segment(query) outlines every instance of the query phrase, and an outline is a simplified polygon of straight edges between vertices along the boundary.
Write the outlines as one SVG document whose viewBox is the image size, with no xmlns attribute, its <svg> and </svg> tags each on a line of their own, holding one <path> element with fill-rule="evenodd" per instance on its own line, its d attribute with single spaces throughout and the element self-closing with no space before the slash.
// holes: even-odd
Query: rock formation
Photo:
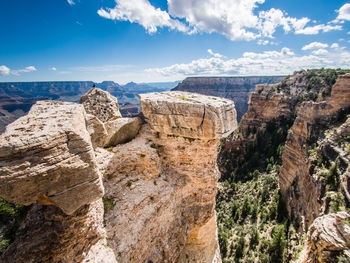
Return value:
<svg viewBox="0 0 350 263">
<path fill-rule="evenodd" d="M 270 84 L 276 83 L 282 80 L 285 77 L 275 76 L 264 76 L 260 77 L 191 77 L 187 78 L 177 85 L 172 91 L 181 91 L 192 92 L 210 96 L 215 96 L 224 98 L 229 99 L 234 101 L 237 113 L 237 120 L 240 121 L 243 115 L 248 109 L 248 93 L 254 90 L 256 85 L 265 83 Z"/>
<path fill-rule="evenodd" d="M 100 121 L 105 122 L 117 119 L 121 117 L 121 115 L 119 111 L 119 107 L 117 99 L 111 95 L 109 93 L 98 88 L 91 88 L 86 94 L 81 97 L 80 102 L 84 107 L 86 112 L 93 115 L 97 117 Z"/>
<path fill-rule="evenodd" d="M 97 88 L 93 88 L 80 98 L 80 102 L 84 107 L 88 114 L 87 121 L 88 131 L 89 131 L 94 148 L 99 147 L 111 147 L 121 143 L 127 142 L 133 139 L 137 134 L 142 125 L 140 118 L 122 118 L 120 113 L 118 104 L 116 98 L 112 96 L 107 92 Z"/>
<path fill-rule="evenodd" d="M 215 206 L 216 184 L 219 176 L 216 165 L 217 146 L 221 137 L 225 134 L 233 131 L 237 125 L 236 120 L 224 119 L 235 117 L 235 110 L 232 102 L 221 99 L 179 92 L 166 92 L 140 95 L 141 106 L 148 124 L 143 127 L 139 135 L 129 143 L 113 147 L 113 153 L 101 149 L 97 154 L 104 175 L 105 197 L 106 208 L 105 216 L 108 244 L 112 247 L 119 262 L 215 262 L 220 261 L 219 257 L 214 210 Z M 221 125 L 227 121 L 226 127 Z"/>
<path fill-rule="evenodd" d="M 315 219 L 309 229 L 305 248 L 302 252 L 298 263 L 327 262 L 338 262 L 340 255 L 344 254 L 343 259 L 350 259 L 350 226 L 349 222 L 350 216 L 347 212 L 341 212 L 336 214 L 329 214 Z"/>
<path fill-rule="evenodd" d="M 34 105 L 29 113 L 8 126 L 5 132 L 0 138 L 0 196 L 10 202 L 29 205 L 37 201 L 49 204 L 54 204 L 63 210 L 66 214 L 71 214 L 83 205 L 88 204 L 102 197 L 103 189 L 99 171 L 96 164 L 90 137 L 85 127 L 85 111 L 81 105 L 70 103 L 47 101 L 41 101 Z"/>
<path fill-rule="evenodd" d="M 106 143 L 101 137 L 110 134 L 121 134 L 107 139 L 114 143 L 125 142 L 123 135 L 134 135 L 140 124 L 140 119 L 118 118 L 110 119 L 108 114 L 99 115 L 100 104 L 93 108 L 93 101 L 100 101 L 101 95 L 89 95 L 89 115 L 81 104 L 46 101 L 35 104 L 29 113 L 9 126 L 1 137 L 0 158 L 0 196 L 12 202 L 30 205 L 24 219 L 19 219 L 19 227 L 12 243 L 1 256 L 1 262 L 192 262 L 220 262 L 215 215 L 215 197 L 219 175 L 216 164 L 217 147 L 220 139 L 237 127 L 235 107 L 231 101 L 187 93 L 171 92 L 167 93 L 141 95 L 140 100 L 148 122 L 134 140 L 105 149 L 100 147 Z M 106 191 L 103 198 L 104 210 L 100 199 L 103 193 L 100 174 Z M 160 123 L 161 112 L 165 116 L 162 129 Z M 122 122 L 118 133 L 117 122 Z M 106 113 L 114 112 L 107 108 Z M 108 107 L 114 107 L 112 102 Z"/>
</svg>

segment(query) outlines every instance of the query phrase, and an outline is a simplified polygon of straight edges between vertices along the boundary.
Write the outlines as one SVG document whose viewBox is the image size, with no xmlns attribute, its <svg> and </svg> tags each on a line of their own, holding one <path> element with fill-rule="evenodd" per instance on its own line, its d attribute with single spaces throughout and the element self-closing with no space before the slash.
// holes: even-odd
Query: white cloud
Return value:
<svg viewBox="0 0 350 263">
<path fill-rule="evenodd" d="M 262 35 L 266 37 L 272 37 L 278 26 L 282 26 L 285 32 L 287 33 L 291 31 L 292 29 L 296 30 L 300 30 L 303 29 L 310 20 L 311 19 L 303 17 L 305 18 L 298 19 L 289 17 L 282 11 L 281 10 L 272 8 L 268 11 L 262 11 L 259 13 L 260 23 L 259 27 L 260 27 Z"/>
<path fill-rule="evenodd" d="M 11 70 L 7 66 L 3 65 L 1 66 L 0 67 L 0 75 L 4 76 L 9 75 Z"/>
<path fill-rule="evenodd" d="M 290 74 L 294 71 L 306 68 L 333 67 L 333 68 L 342 67 L 347 67 L 350 63 L 350 52 L 342 50 L 334 50 L 331 52 L 324 53 L 324 51 L 319 52 L 323 54 L 297 55 L 288 48 L 284 47 L 279 51 L 266 51 L 261 53 L 245 52 L 241 57 L 234 59 L 217 58 L 213 57 L 205 59 L 198 59 L 186 64 L 177 64 L 161 68 L 151 68 L 146 70 L 146 72 L 155 75 L 172 77 L 175 76 L 179 78 L 188 76 L 209 75 L 273 75 Z"/>
<path fill-rule="evenodd" d="M 269 44 L 269 40 L 263 40 L 261 39 L 257 41 L 257 44 L 260 45 L 265 45 Z"/>
<path fill-rule="evenodd" d="M 299 29 L 298 28 L 295 32 L 295 34 L 299 34 L 312 35 L 318 34 L 321 32 L 327 32 L 337 30 L 342 30 L 342 26 L 338 25 L 327 25 L 321 24 L 319 25 L 306 27 Z"/>
<path fill-rule="evenodd" d="M 167 0 L 168 6 L 168 12 L 155 7 L 147 0 L 115 0 L 116 4 L 114 8 L 100 8 L 97 13 L 102 17 L 109 19 L 137 23 L 143 26 L 148 33 L 154 33 L 158 31 L 158 28 L 166 27 L 172 30 L 176 30 L 190 34 L 202 32 L 211 33 L 217 33 L 225 36 L 232 41 L 239 40 L 252 40 L 264 37 L 272 38 L 278 27 L 282 27 L 285 33 L 293 32 L 297 34 L 317 34 L 321 32 L 328 32 L 334 30 L 341 30 L 343 26 L 337 25 L 323 24 L 311 26 L 306 25 L 312 21 L 306 17 L 299 18 L 289 17 L 287 13 L 282 10 L 273 8 L 263 11 L 256 11 L 259 4 L 263 4 L 266 0 Z"/>
<path fill-rule="evenodd" d="M 157 32 L 157 27 L 168 27 L 171 29 L 175 29 L 184 32 L 189 30 L 184 24 L 177 20 L 172 19 L 167 12 L 153 6 L 152 6 L 148 0 L 116 0 L 116 6 L 113 8 L 102 9 L 104 8 L 99 9 L 97 13 L 102 17 L 113 20 L 128 21 L 132 23 L 136 22 L 143 26 L 147 31 L 149 33 L 153 33 Z"/>
<path fill-rule="evenodd" d="M 302 50 L 307 50 L 316 49 L 327 48 L 328 46 L 328 44 L 324 43 L 317 42 L 313 42 L 309 44 L 302 47 Z"/>
<path fill-rule="evenodd" d="M 339 44 L 337 43 L 333 43 L 331 46 L 331 48 L 335 49 L 338 48 L 339 48 Z"/>
<path fill-rule="evenodd" d="M 38 70 L 33 66 L 29 66 L 23 69 L 15 70 L 11 70 L 11 74 L 12 74 L 17 76 L 21 74 L 19 73 L 26 73 L 36 71 Z"/>
<path fill-rule="evenodd" d="M 337 20 L 346 20 L 350 21 L 350 3 L 347 3 L 343 5 L 338 11 L 338 15 Z"/>
<path fill-rule="evenodd" d="M 328 53 L 329 52 L 325 49 L 319 49 L 312 51 L 312 54 L 317 55 L 324 55 Z"/>
<path fill-rule="evenodd" d="M 211 49 L 206 50 L 208 51 L 208 53 L 217 58 L 220 58 L 224 56 L 218 53 L 214 53 Z"/>
<path fill-rule="evenodd" d="M 52 71 L 56 71 L 58 69 L 56 67 L 52 67 L 51 69 Z"/>
<path fill-rule="evenodd" d="M 23 69 L 16 70 L 12 70 L 6 66 L 5 65 L 1 65 L 3 66 L 0 66 L 0 75 L 8 75 L 10 74 L 18 76 L 21 74 L 19 73 L 26 73 L 36 71 L 38 70 L 33 66 L 29 66 Z"/>
<path fill-rule="evenodd" d="M 68 4 L 70 5 L 74 5 L 76 3 L 72 0 L 67 0 Z"/>
</svg>

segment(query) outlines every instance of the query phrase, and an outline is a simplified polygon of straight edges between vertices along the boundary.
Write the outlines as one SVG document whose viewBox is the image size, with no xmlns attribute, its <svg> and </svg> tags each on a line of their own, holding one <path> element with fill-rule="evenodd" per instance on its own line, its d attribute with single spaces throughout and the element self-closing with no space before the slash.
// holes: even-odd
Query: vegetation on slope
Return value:
<svg viewBox="0 0 350 263">
<path fill-rule="evenodd" d="M 282 116 L 264 123 L 266 128 L 257 127 L 252 124 L 245 129 L 239 128 L 220 144 L 218 162 L 222 175 L 217 198 L 217 208 L 219 241 L 223 262 L 289 262 L 297 258 L 306 233 L 297 233 L 298 226 L 290 223 L 285 205 L 282 200 L 279 193 L 278 180 L 279 169 L 282 164 L 282 154 L 288 131 L 294 122 L 297 112 L 290 117 Z M 295 72 L 293 76 L 288 76 L 280 83 L 273 86 L 269 92 L 282 94 L 294 98 L 293 108 L 305 101 L 323 101 L 330 96 L 332 88 L 338 76 L 350 72 L 350 70 L 334 69 L 315 69 Z M 327 184 L 327 188 L 330 211 L 340 211 L 345 207 L 344 202 L 339 196 L 339 179 L 340 175 L 339 161 L 333 160 L 327 163 L 321 153 L 323 148 L 316 141 L 325 131 L 324 127 L 309 144 L 310 154 L 314 156 L 314 168 Z M 348 144 L 346 139 L 342 138 L 340 143 L 345 150 Z"/>
</svg>

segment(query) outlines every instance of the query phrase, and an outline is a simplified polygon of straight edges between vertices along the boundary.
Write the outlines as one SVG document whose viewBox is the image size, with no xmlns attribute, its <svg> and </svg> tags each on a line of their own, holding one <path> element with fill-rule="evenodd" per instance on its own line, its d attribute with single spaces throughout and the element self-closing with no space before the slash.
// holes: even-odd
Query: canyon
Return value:
<svg viewBox="0 0 350 263">
<path fill-rule="evenodd" d="M 243 116 L 238 129 L 221 144 L 218 161 L 221 172 L 222 187 L 219 191 L 217 205 L 220 247 L 223 253 L 223 262 L 231 262 L 237 260 L 258 260 L 264 262 L 335 262 L 349 257 L 348 241 L 349 229 L 347 225 L 349 202 L 349 142 L 350 77 L 349 70 L 320 69 L 299 71 L 276 84 L 268 85 L 257 85 L 255 91 L 249 95 L 249 105 L 247 113 Z M 256 249 L 251 252 L 251 245 Z M 252 231 L 244 230 L 252 227 Z M 243 208 L 248 205 L 248 209 Z"/>
<path fill-rule="evenodd" d="M 93 88 L 77 99 L 78 103 L 53 100 L 36 101 L 26 115 L 12 122 L 0 136 L 0 262 L 199 262 L 203 263 L 256 262 L 296 262 L 301 263 L 346 262 L 350 257 L 350 179 L 350 70 L 334 69 L 300 70 L 276 83 L 276 77 L 228 78 L 187 78 L 172 91 L 138 94 L 138 100 L 144 117 L 123 117 L 117 98 L 104 89 Z M 248 86 L 261 81 L 248 96 Z M 198 93 L 211 93 L 216 96 L 203 95 Z M 238 125 L 237 118 L 240 113 L 242 118 Z M 235 100 L 220 98 L 218 94 Z M 245 113 L 244 102 L 249 106 Z"/>
</svg>

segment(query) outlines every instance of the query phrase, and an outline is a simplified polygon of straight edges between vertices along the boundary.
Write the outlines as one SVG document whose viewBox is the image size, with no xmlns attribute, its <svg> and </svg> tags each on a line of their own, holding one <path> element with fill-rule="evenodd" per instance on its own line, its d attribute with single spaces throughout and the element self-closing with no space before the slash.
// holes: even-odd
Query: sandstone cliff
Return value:
<svg viewBox="0 0 350 263">
<path fill-rule="evenodd" d="M 139 127 L 129 126 L 129 118 L 119 118 L 118 113 L 110 114 L 117 110 L 113 97 L 101 117 L 98 109 L 102 106 L 95 102 L 110 98 L 102 91 L 91 90 L 79 104 L 48 101 L 36 103 L 29 113 L 9 126 L 1 137 L 0 157 L 1 181 L 0 196 L 8 201 L 30 206 L 21 217 L 14 218 L 9 223 L 17 222 L 12 230 L 11 243 L 0 257 L 2 262 L 208 262 L 220 262 L 215 215 L 215 198 L 219 175 L 216 163 L 217 148 L 220 138 L 233 131 L 237 126 L 234 104 L 230 101 L 217 98 L 178 92 L 147 94 L 139 96 L 148 123 L 138 132 Z M 126 143 L 107 148 L 100 148 L 106 143 L 98 136 L 113 133 L 119 134 L 121 129 L 119 125 L 127 127 L 125 132 L 137 137 Z"/>
</svg>

